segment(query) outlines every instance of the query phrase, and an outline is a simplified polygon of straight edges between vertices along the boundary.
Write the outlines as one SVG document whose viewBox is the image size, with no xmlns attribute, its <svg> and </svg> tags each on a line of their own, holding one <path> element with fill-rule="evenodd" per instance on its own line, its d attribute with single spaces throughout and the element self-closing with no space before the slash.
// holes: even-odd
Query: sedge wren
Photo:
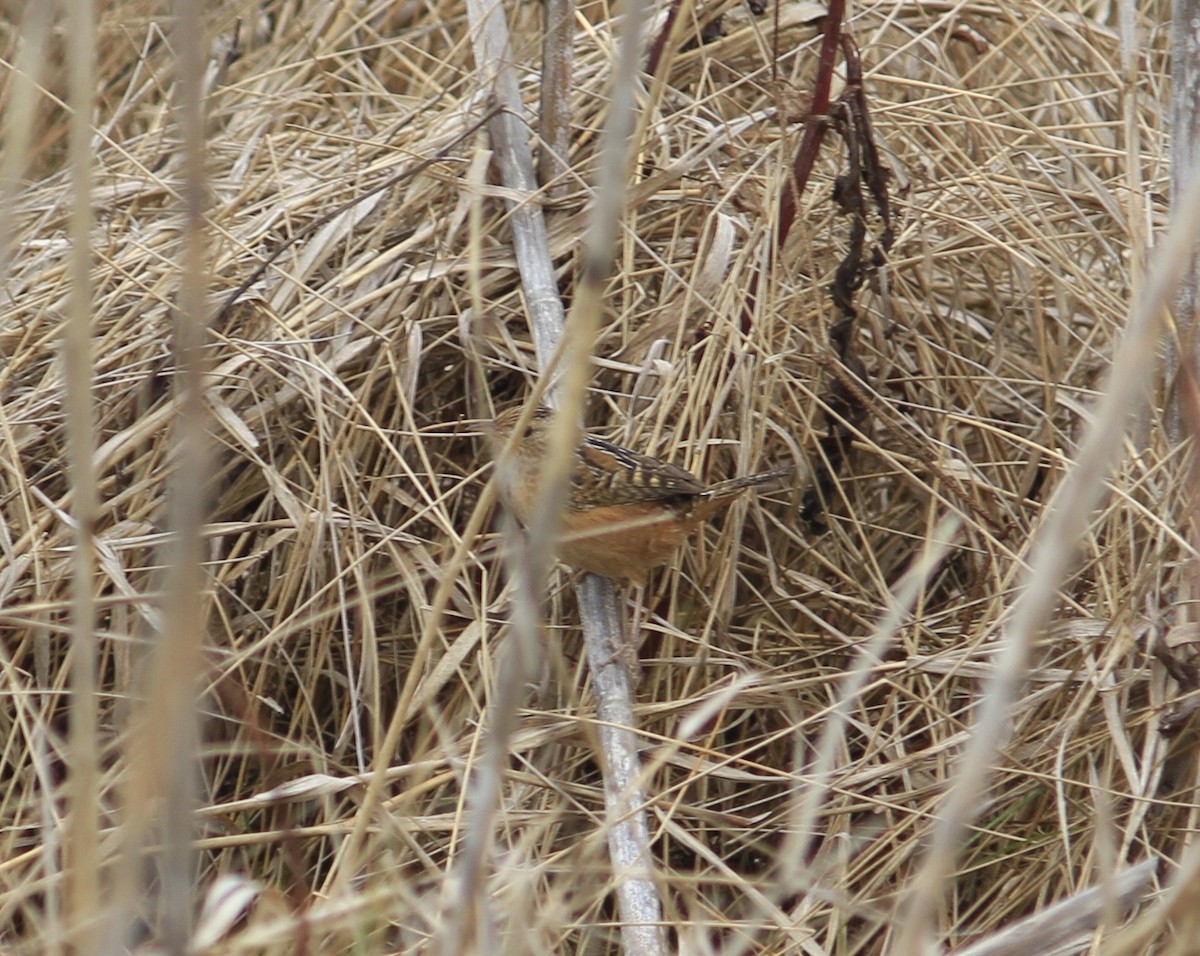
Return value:
<svg viewBox="0 0 1200 956">
<path fill-rule="evenodd" d="M 557 555 L 564 563 L 584 571 L 643 586 L 651 569 L 667 562 L 689 534 L 716 512 L 732 503 L 746 489 L 790 476 L 791 469 L 754 474 L 706 486 L 692 474 L 674 464 L 583 434 L 575 451 Z M 547 408 L 535 409 L 525 430 L 513 444 L 503 489 L 505 500 L 522 524 L 528 524 L 538 501 L 541 467 L 548 450 L 552 411 Z M 497 455 L 506 446 L 524 410 L 518 405 L 499 414 L 493 423 L 492 440 Z"/>
</svg>

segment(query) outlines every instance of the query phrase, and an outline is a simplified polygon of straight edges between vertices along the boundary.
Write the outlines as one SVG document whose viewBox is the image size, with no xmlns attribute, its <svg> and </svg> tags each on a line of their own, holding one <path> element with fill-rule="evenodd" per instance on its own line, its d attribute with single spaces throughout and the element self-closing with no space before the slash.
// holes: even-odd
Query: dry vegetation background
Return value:
<svg viewBox="0 0 1200 956">
<path fill-rule="evenodd" d="M 1140 13 L 1135 77 L 1123 76 L 1115 7 L 1103 2 L 917 3 L 882 0 L 855 6 L 849 26 L 861 47 L 878 140 L 892 169 L 898 231 L 889 266 L 862 295 L 857 350 L 867 365 L 870 415 L 816 532 L 798 518 L 796 494 L 766 494 L 714 522 L 650 587 L 637 705 L 648 765 L 656 872 L 674 942 L 692 952 L 883 953 L 962 746 L 1034 533 L 1068 468 L 1167 206 L 1166 7 L 1151 3 Z M 463 793 L 484 729 L 508 612 L 501 536 L 488 530 L 459 569 L 449 563 L 489 473 L 479 423 L 527 393 L 535 376 L 521 290 L 486 132 L 460 137 L 487 109 L 460 0 L 209 4 L 207 253 L 216 304 L 286 241 L 338 211 L 282 253 L 207 338 L 215 470 L 208 528 L 195 951 L 210 953 L 432 952 L 447 874 L 464 834 Z M 758 16 L 734 2 L 703 5 L 689 33 L 723 12 L 723 37 L 669 54 L 661 90 L 640 92 L 638 152 L 597 354 L 588 420 L 606 434 L 715 478 L 814 455 L 830 378 L 828 283 L 847 231 L 829 199 L 842 148 L 831 136 L 785 250 L 769 265 L 775 217 L 814 64 L 813 5 L 792 3 Z M 1195 739 L 1160 727 L 1177 687 L 1146 646 L 1169 636 L 1185 561 L 1186 468 L 1154 413 L 1137 421 L 1012 712 L 1007 740 L 936 917 L 944 946 L 960 948 L 1142 860 L 1158 859 L 1165 884 L 1197 827 Z M 157 797 L 139 790 L 132 727 L 157 631 L 171 445 L 172 310 L 180 282 L 179 157 L 171 101 L 176 65 L 161 5 L 118 0 L 100 10 L 94 126 L 94 429 L 102 506 L 96 527 L 99 648 L 100 938 L 151 946 L 160 935 L 156 847 L 129 840 L 131 806 L 153 815 Z M 58 25 L 46 44 L 29 149 L 9 214 L 0 336 L 0 669 L 0 943 L 6 953 L 61 952 L 70 926 L 67 721 L 70 531 L 61 343 L 69 251 L 63 34 Z M 551 576 L 542 679 L 525 693 L 485 880 L 495 925 L 481 952 L 598 953 L 617 949 L 591 697 L 566 570 Z M 604 0 L 582 0 L 574 75 L 572 175 L 545 208 L 562 291 L 569 299 L 612 79 L 614 12 Z M 839 679 L 894 602 L 890 595 L 942 520 L 957 517 L 950 547 L 850 709 L 806 864 L 781 858 L 814 743 L 838 698 Z M 348 844 L 375 746 L 399 705 L 405 727 L 379 814 Z M 524 97 L 535 116 L 542 5 L 506 3 Z M 1195 907 L 1135 938 L 1105 931 L 1069 951 L 1183 951 Z M 428 628 L 432 591 L 453 573 L 448 613 Z M 5 61 L 16 58 L 22 32 L 12 20 L 2 30 Z M 748 287 L 763 273 L 750 323 L 741 327 Z M 435 156 L 437 161 L 386 190 L 370 190 Z"/>
</svg>

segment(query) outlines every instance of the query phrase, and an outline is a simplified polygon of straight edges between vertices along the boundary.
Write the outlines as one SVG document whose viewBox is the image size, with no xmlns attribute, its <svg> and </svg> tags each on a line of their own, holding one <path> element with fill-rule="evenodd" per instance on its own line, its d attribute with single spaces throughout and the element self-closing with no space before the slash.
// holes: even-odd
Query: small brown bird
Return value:
<svg viewBox="0 0 1200 956">
<path fill-rule="evenodd" d="M 708 518 L 734 501 L 746 489 L 792 475 L 790 468 L 733 479 L 708 486 L 677 465 L 583 434 L 577 447 L 557 551 L 561 561 L 580 570 L 643 586 L 651 569 L 667 562 L 688 535 Z M 538 407 L 513 449 L 511 467 L 503 489 L 506 501 L 520 521 L 527 525 L 538 501 L 540 468 L 548 450 L 552 410 Z M 515 406 L 499 414 L 493 424 L 492 439 L 497 456 L 506 445 L 524 410 Z"/>
</svg>

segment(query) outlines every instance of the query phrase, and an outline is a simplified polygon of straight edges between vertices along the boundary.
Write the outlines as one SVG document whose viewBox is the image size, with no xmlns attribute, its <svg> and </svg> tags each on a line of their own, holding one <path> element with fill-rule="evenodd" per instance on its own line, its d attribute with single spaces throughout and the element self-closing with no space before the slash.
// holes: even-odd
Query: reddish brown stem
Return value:
<svg viewBox="0 0 1200 956">
<path fill-rule="evenodd" d="M 682 0 L 672 0 L 664 23 L 651 48 L 646 67 L 646 73 L 650 76 L 655 76 L 673 27 L 678 15 Z"/>
<path fill-rule="evenodd" d="M 829 107 L 829 99 L 845 8 L 845 0 L 831 0 L 828 12 L 823 21 L 823 35 L 811 102 L 803 136 L 780 200 L 777 225 L 777 241 L 770 253 L 767 270 L 774 268 L 778 251 L 782 249 L 794 221 L 800 197 L 805 189 L 822 142 L 826 126 L 825 117 Z M 762 273 L 756 271 L 751 277 L 742 311 L 741 327 L 743 332 L 750 332 Z"/>
<path fill-rule="evenodd" d="M 844 0 L 831 0 L 823 25 L 823 33 L 816 76 L 814 82 L 811 105 L 789 179 L 785 186 L 780 202 L 777 232 L 777 250 L 783 247 L 795 218 L 799 200 L 805 189 L 821 145 L 826 127 L 825 119 L 829 106 L 834 68 L 839 47 L 845 7 Z"/>
</svg>

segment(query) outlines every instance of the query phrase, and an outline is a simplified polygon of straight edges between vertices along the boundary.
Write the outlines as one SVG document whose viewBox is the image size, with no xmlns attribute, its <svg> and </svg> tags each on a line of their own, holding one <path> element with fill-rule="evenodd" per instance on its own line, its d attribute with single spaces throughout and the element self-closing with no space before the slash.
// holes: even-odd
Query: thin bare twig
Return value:
<svg viewBox="0 0 1200 956">
<path fill-rule="evenodd" d="M 565 177 L 570 168 L 571 124 L 570 98 L 573 87 L 574 39 L 576 7 L 575 0 L 545 0 L 545 32 L 543 43 L 540 108 L 540 134 L 539 177 L 546 195 L 551 198 L 560 198 L 570 186 Z"/>
</svg>

